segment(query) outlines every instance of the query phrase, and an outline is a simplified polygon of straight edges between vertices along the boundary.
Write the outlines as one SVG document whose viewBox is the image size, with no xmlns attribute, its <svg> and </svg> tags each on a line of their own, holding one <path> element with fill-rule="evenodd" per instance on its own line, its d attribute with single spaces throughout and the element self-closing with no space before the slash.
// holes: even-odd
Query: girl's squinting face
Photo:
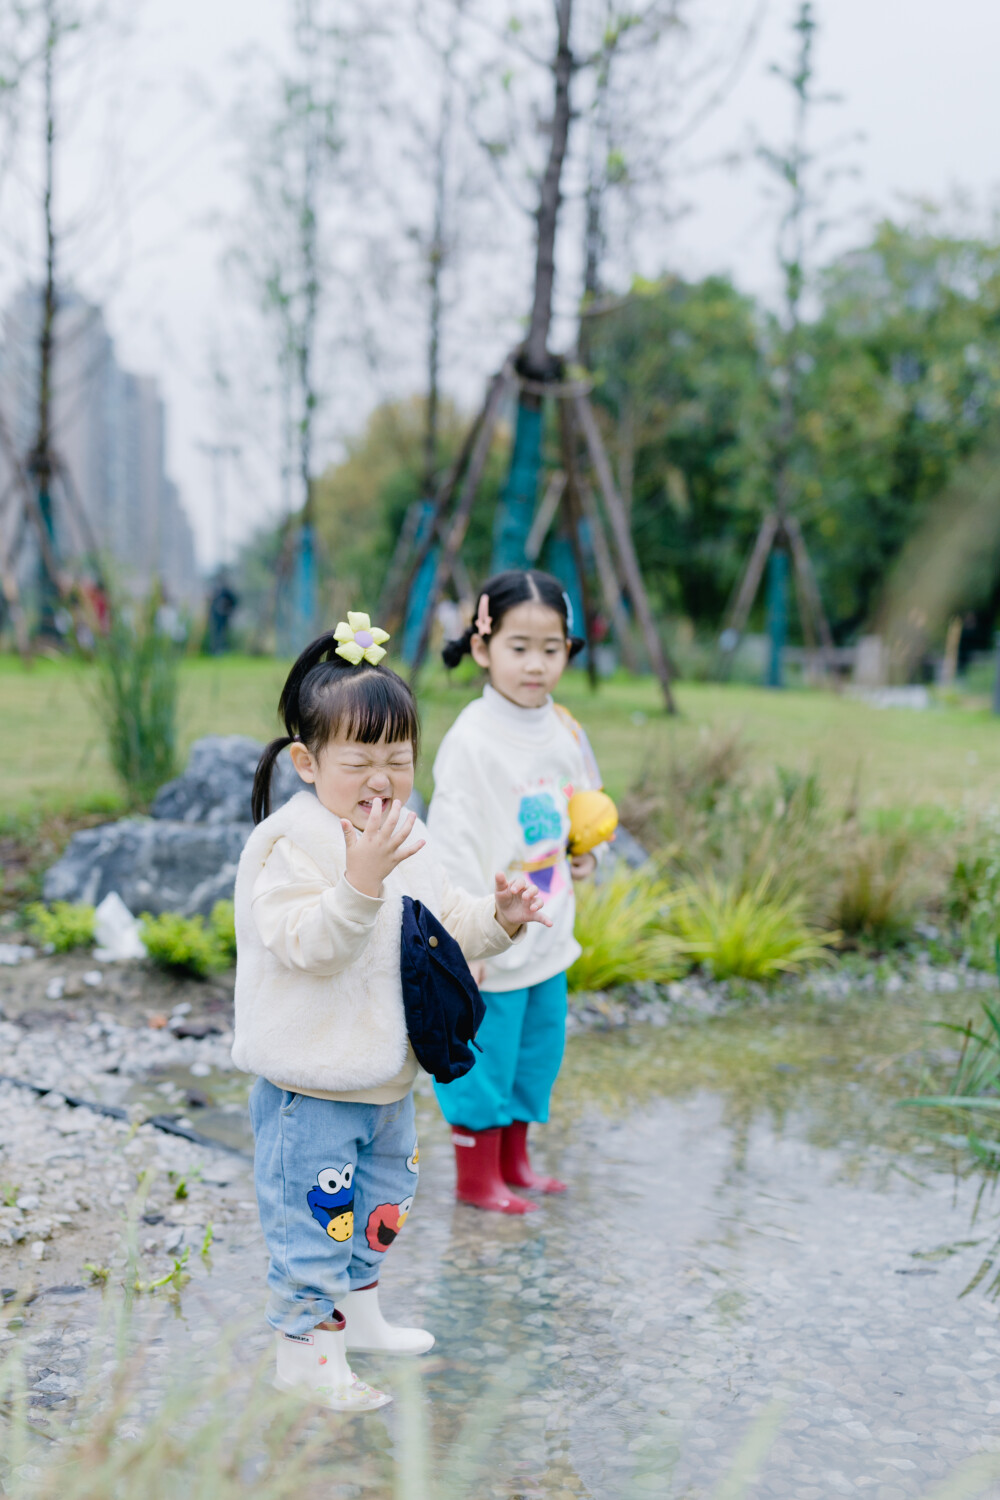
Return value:
<svg viewBox="0 0 1000 1500">
<path fill-rule="evenodd" d="M 371 745 L 337 735 L 316 756 L 302 743 L 290 746 L 290 755 L 300 778 L 315 786 L 319 801 L 336 816 L 348 819 L 355 828 L 364 830 L 374 799 L 379 798 L 386 805 L 397 799 L 404 804 L 413 790 L 414 776 L 413 746 L 410 741 L 387 742 L 383 739 Z"/>
<path fill-rule="evenodd" d="M 556 610 L 538 601 L 527 601 L 512 608 L 505 614 L 499 627 L 486 640 L 477 635 L 472 638 L 471 649 L 474 660 L 489 671 L 491 685 L 509 701 L 526 708 L 540 707 L 557 684 L 569 660 L 569 648 L 562 619 Z"/>
</svg>

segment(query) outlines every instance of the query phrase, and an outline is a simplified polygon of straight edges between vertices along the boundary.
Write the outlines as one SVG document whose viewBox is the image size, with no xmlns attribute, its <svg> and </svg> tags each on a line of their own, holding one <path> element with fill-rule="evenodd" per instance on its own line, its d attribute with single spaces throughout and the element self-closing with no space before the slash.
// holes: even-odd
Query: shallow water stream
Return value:
<svg viewBox="0 0 1000 1500">
<path fill-rule="evenodd" d="M 829 1006 L 807 1005 L 571 1038 L 552 1123 L 539 1134 L 542 1161 L 571 1181 L 571 1192 L 523 1220 L 488 1215 L 452 1203 L 450 1144 L 431 1095 L 420 1096 L 422 1183 L 412 1217 L 385 1267 L 384 1303 L 398 1317 L 427 1323 L 438 1346 L 407 1379 L 391 1361 L 358 1358 L 357 1369 L 376 1384 L 403 1385 L 425 1418 L 429 1488 L 423 1489 L 419 1456 L 402 1431 L 403 1402 L 365 1418 L 337 1419 L 337 1441 L 322 1493 L 340 1496 L 592 1497 L 745 1495 L 815 1500 L 832 1495 L 1000 1495 L 1000 1483 L 984 1471 L 960 1490 L 936 1488 L 967 1464 L 1000 1463 L 1000 1327 L 987 1276 L 963 1297 L 1000 1231 L 1000 1199 L 976 1203 L 982 1184 L 963 1152 L 935 1142 L 928 1118 L 893 1106 L 918 1088 L 925 1065 L 946 1077 L 948 1037 L 927 1022 L 976 1015 L 977 997 L 897 995 Z M 174 1300 L 158 1332 L 161 1354 L 210 1346 L 216 1330 L 259 1304 L 265 1266 L 250 1209 Z M 24 1332 L 67 1332 L 98 1317 L 100 1291 L 42 1301 Z M 232 1104 L 233 1077 L 198 1078 L 209 1102 L 197 1111 L 199 1129 L 212 1129 L 214 1101 Z M 225 1172 L 250 1195 L 247 1164 L 228 1156 Z M 223 1112 L 214 1118 L 231 1138 L 240 1118 Z M 267 1333 L 254 1329 L 244 1343 L 263 1352 Z M 447 1464 L 457 1466 L 457 1489 L 447 1490 Z"/>
</svg>

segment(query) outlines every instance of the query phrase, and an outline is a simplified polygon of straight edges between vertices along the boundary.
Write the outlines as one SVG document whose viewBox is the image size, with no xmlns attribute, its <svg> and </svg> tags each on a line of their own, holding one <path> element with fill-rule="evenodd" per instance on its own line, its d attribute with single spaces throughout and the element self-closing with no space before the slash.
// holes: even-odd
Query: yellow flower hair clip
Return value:
<svg viewBox="0 0 1000 1500">
<path fill-rule="evenodd" d="M 382 644 L 390 639 L 389 633 L 371 625 L 369 614 L 357 612 L 348 612 L 347 622 L 339 621 L 333 636 L 339 643 L 335 653 L 345 659 L 353 666 L 359 665 L 363 660 L 375 666 L 387 655 Z"/>
</svg>

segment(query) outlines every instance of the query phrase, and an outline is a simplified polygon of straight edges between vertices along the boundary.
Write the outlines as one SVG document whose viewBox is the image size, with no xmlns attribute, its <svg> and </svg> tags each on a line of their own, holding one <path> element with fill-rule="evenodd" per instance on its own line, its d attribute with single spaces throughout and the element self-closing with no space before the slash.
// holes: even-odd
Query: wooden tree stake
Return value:
<svg viewBox="0 0 1000 1500">
<path fill-rule="evenodd" d="M 508 361 L 503 370 L 493 379 L 472 450 L 461 496 L 439 555 L 416 650 L 410 670 L 410 681 L 415 681 L 426 655 L 437 604 L 465 536 L 472 508 L 487 460 L 501 406 L 513 375 L 512 363 Z"/>
<path fill-rule="evenodd" d="M 642 631 L 651 666 L 660 683 L 667 713 L 676 713 L 669 668 L 652 613 L 635 552 L 627 517 L 615 487 L 609 463 L 592 409 L 586 397 L 578 394 L 572 399 L 603 497 L 627 588 Z"/>
</svg>

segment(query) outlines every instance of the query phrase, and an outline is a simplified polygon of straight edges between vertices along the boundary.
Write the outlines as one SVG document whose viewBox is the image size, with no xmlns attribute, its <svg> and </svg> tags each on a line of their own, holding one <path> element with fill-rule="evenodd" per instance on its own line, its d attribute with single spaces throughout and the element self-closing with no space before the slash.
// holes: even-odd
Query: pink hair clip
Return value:
<svg viewBox="0 0 1000 1500">
<path fill-rule="evenodd" d="M 479 599 L 477 616 L 474 623 L 476 632 L 481 637 L 486 637 L 491 633 L 492 619 L 488 612 L 489 602 L 488 595 L 484 592 Z"/>
</svg>

